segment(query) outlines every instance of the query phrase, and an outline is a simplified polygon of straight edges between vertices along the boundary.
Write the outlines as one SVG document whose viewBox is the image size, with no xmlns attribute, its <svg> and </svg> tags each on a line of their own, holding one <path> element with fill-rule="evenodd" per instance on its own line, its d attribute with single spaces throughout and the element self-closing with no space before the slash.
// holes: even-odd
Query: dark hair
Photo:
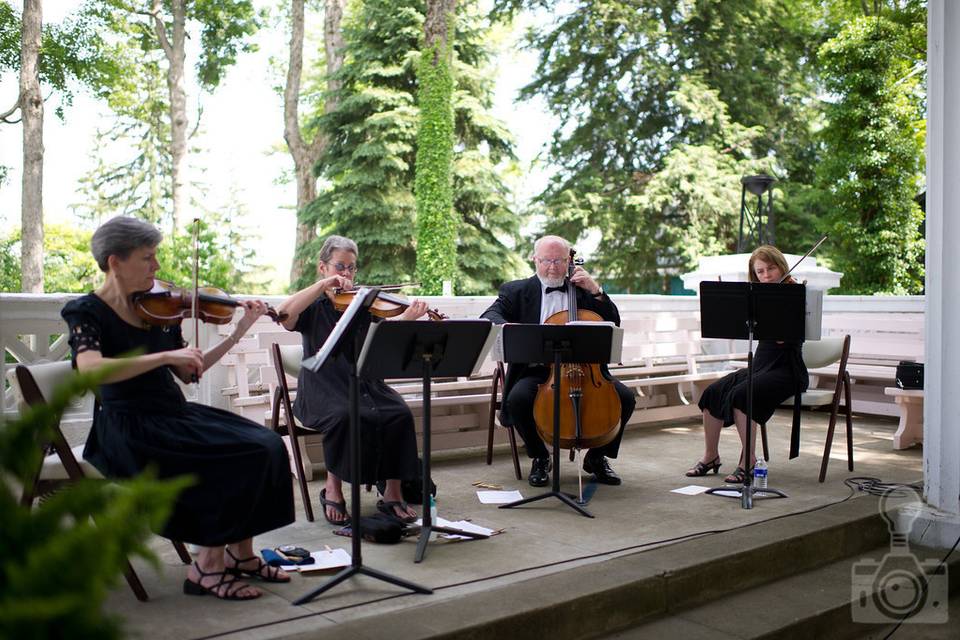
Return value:
<svg viewBox="0 0 960 640">
<path fill-rule="evenodd" d="M 142 247 L 156 247 L 161 241 L 163 237 L 161 232 L 153 225 L 144 221 L 128 216 L 117 216 L 102 224 L 94 233 L 91 240 L 91 251 L 100 269 L 104 272 L 108 271 L 108 258 L 113 255 L 125 260 L 133 251 Z"/>
</svg>

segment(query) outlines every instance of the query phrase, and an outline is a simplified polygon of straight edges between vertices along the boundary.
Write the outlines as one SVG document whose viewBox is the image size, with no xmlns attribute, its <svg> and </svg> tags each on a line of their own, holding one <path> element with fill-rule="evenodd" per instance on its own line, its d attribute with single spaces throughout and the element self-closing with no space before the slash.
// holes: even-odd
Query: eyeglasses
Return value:
<svg viewBox="0 0 960 640">
<path fill-rule="evenodd" d="M 565 265 L 567 262 L 567 258 L 555 258 L 551 259 L 541 258 L 537 258 L 538 263 L 555 267 Z"/>
<path fill-rule="evenodd" d="M 343 272 L 351 274 L 355 274 L 358 270 L 355 264 L 346 265 L 342 263 L 334 263 L 328 262 L 326 263 L 338 272 Z"/>
</svg>

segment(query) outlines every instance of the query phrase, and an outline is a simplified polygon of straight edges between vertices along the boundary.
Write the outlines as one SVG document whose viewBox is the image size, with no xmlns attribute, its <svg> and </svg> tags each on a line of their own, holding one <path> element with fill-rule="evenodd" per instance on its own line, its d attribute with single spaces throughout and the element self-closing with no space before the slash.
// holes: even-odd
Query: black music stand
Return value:
<svg viewBox="0 0 960 640">
<path fill-rule="evenodd" d="M 431 377 L 446 377 L 469 376 L 476 370 L 492 344 L 492 323 L 488 320 L 451 320 L 442 322 L 398 321 L 380 323 L 370 329 L 358 361 L 360 376 L 377 379 L 422 377 L 423 411 L 422 484 L 424 496 L 421 530 L 415 554 L 415 562 L 422 562 L 432 532 L 452 534 L 477 539 L 488 538 L 488 535 L 433 524 L 428 502 L 428 492 L 425 488 L 431 487 Z"/>
<path fill-rule="evenodd" d="M 293 605 L 305 604 L 324 592 L 355 575 L 366 575 L 422 594 L 433 594 L 432 590 L 363 565 L 361 551 L 360 504 L 360 436 L 357 361 L 353 360 L 350 367 L 349 388 L 350 453 L 351 459 L 351 531 L 352 551 L 351 564 L 321 585 L 293 601 Z M 301 366 L 312 371 L 318 371 L 327 359 L 336 356 L 344 350 L 349 340 L 354 340 L 355 354 L 359 351 L 359 335 L 356 331 L 369 313 L 369 308 L 377 296 L 379 290 L 361 288 L 317 354 L 304 360 Z"/>
<path fill-rule="evenodd" d="M 558 371 L 563 363 L 606 364 L 610 362 L 613 337 L 613 326 L 600 324 L 594 325 L 575 324 L 557 325 L 505 324 L 502 329 L 504 361 L 510 363 L 534 364 L 552 363 Z M 551 497 L 555 497 L 586 517 L 593 518 L 592 514 L 574 500 L 574 496 L 560 491 L 560 439 L 559 430 L 560 410 L 559 377 L 555 377 L 554 386 L 553 471 L 552 490 L 542 494 L 503 505 L 499 508 L 511 508 Z"/>
<path fill-rule="evenodd" d="M 767 340 L 802 341 L 805 335 L 806 291 L 805 285 L 771 283 L 702 281 L 700 287 L 701 336 L 707 338 L 748 339 L 747 372 L 747 396 L 745 460 L 749 461 L 752 454 L 753 348 L 753 338 Z M 739 490 L 724 486 L 710 489 L 705 493 L 727 497 L 741 498 L 741 508 L 752 509 L 754 496 L 761 497 L 786 498 L 787 494 L 770 487 L 759 489 L 753 486 L 751 473 L 745 472 L 743 485 Z"/>
</svg>

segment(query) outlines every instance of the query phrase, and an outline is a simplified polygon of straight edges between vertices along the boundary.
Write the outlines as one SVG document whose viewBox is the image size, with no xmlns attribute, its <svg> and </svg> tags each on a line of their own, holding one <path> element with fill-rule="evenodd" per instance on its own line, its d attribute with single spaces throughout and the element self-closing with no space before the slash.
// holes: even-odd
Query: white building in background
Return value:
<svg viewBox="0 0 960 640">
<path fill-rule="evenodd" d="M 683 282 L 684 288 L 697 292 L 701 281 L 713 281 L 742 282 L 747 281 L 747 268 L 750 253 L 701 257 L 696 270 L 680 276 Z M 809 288 L 826 291 L 839 286 L 842 274 L 818 265 L 815 256 L 809 256 L 790 273 L 799 281 L 804 282 Z M 802 255 L 784 254 L 789 267 L 793 267 L 800 259 Z"/>
</svg>

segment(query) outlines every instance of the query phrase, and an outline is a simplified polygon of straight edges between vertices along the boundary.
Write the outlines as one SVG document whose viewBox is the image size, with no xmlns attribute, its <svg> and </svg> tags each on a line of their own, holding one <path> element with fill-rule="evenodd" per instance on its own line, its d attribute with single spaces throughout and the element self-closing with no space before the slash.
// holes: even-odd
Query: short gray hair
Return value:
<svg viewBox="0 0 960 640">
<path fill-rule="evenodd" d="M 542 243 L 560 243 L 568 253 L 571 247 L 569 242 L 565 239 L 559 236 L 553 235 L 547 235 L 537 239 L 534 244 L 534 252 L 530 259 L 536 258 L 538 252 Z"/>
<path fill-rule="evenodd" d="M 332 235 L 327 237 L 320 250 L 318 262 L 326 262 L 330 260 L 335 251 L 347 251 L 353 253 L 355 257 L 359 257 L 357 244 L 352 239 L 337 235 Z"/>
<path fill-rule="evenodd" d="M 161 242 L 163 235 L 155 226 L 142 220 L 127 216 L 117 216 L 102 224 L 94 233 L 91 240 L 91 251 L 100 269 L 104 272 L 108 271 L 108 260 L 111 255 L 115 255 L 121 259 L 126 259 L 134 250 L 144 247 L 154 248 Z"/>
</svg>

